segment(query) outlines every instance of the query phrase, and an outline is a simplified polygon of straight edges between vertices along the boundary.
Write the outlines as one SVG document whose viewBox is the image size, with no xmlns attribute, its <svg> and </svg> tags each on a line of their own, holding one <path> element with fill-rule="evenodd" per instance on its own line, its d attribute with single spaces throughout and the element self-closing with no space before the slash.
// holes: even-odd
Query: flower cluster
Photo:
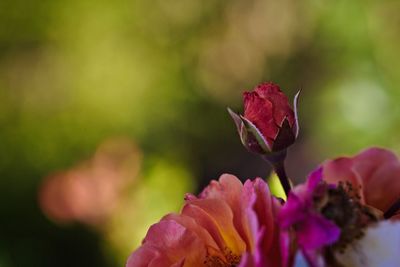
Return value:
<svg viewBox="0 0 400 267">
<path fill-rule="evenodd" d="M 218 181 L 213 181 L 197 196 L 189 194 L 185 195 L 185 203 L 179 214 L 168 214 L 150 228 L 140 247 L 131 254 L 127 262 L 127 267 L 183 267 L 235 267 L 373 267 L 382 266 L 391 267 L 400 266 L 400 162 L 394 153 L 386 149 L 374 148 L 367 149 L 352 157 L 343 157 L 323 162 L 310 174 L 305 183 L 292 187 L 283 167 L 287 148 L 295 142 L 299 131 L 296 108 L 298 95 L 296 95 L 293 110 L 289 104 L 288 100 L 277 85 L 270 83 L 265 83 L 257 86 L 253 92 L 244 92 L 244 115 L 239 115 L 228 109 L 236 125 L 242 143 L 250 151 L 259 154 L 272 165 L 278 175 L 287 195 L 286 201 L 272 195 L 266 182 L 259 178 L 242 183 L 235 175 L 223 174 Z"/>
</svg>

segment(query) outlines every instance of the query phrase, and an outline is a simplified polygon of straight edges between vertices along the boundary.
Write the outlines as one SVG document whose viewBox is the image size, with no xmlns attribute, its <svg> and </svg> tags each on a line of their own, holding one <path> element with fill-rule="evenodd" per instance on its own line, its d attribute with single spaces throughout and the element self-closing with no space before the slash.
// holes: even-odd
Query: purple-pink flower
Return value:
<svg viewBox="0 0 400 267">
<path fill-rule="evenodd" d="M 318 169 L 311 174 L 305 184 L 299 185 L 292 190 L 289 195 L 286 203 L 281 210 L 279 215 L 280 225 L 282 228 L 287 229 L 294 227 L 297 237 L 297 242 L 300 247 L 305 250 L 315 250 L 334 243 L 339 239 L 340 233 L 339 227 L 332 221 L 323 216 L 320 209 L 318 200 L 324 198 L 328 191 L 329 185 L 322 182 L 322 169 Z"/>
<path fill-rule="evenodd" d="M 161 221 L 151 226 L 140 247 L 132 253 L 127 263 L 126 267 L 165 266 L 234 266 L 253 267 L 260 266 L 281 267 L 289 266 L 291 259 L 289 252 L 289 237 L 287 232 L 280 229 L 276 220 L 276 216 L 281 207 L 280 202 L 271 195 L 267 185 L 264 181 L 258 178 L 253 181 L 248 180 L 243 184 L 233 175 L 225 174 L 220 177 L 219 181 L 212 181 L 199 196 L 188 194 L 185 198 L 185 204 L 179 214 L 170 214 L 161 219 Z"/>
</svg>

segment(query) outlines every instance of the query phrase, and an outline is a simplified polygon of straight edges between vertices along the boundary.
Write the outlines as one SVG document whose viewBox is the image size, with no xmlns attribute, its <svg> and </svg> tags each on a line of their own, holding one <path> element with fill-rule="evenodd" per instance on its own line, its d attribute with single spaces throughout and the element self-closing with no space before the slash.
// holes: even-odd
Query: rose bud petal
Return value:
<svg viewBox="0 0 400 267">
<path fill-rule="evenodd" d="M 253 91 L 244 93 L 244 115 L 238 115 L 228 108 L 228 110 L 236 125 L 240 137 L 243 144 L 249 151 L 260 154 L 267 154 L 274 152 L 285 150 L 289 146 L 294 143 L 298 135 L 299 129 L 297 114 L 297 104 L 299 93 L 296 94 L 294 101 L 294 111 L 290 106 L 287 98 L 277 85 L 272 83 L 263 83 L 256 87 Z"/>
</svg>

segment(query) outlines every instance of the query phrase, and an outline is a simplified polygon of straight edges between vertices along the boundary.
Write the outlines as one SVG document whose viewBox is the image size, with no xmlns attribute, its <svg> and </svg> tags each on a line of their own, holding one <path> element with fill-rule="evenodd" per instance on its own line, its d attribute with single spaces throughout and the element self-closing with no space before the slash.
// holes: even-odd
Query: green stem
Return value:
<svg viewBox="0 0 400 267">
<path fill-rule="evenodd" d="M 288 195 L 291 190 L 291 184 L 289 179 L 286 173 L 284 163 L 286 156 L 286 150 L 281 150 L 283 151 L 276 152 L 269 155 L 267 155 L 263 156 L 263 159 L 269 162 L 272 166 L 279 179 L 287 197 L 288 197 Z"/>
<path fill-rule="evenodd" d="M 291 185 L 288 177 L 287 176 L 284 165 L 284 161 L 280 161 L 282 162 L 278 162 L 272 163 L 274 170 L 279 178 L 279 179 L 287 197 L 288 197 L 289 193 L 291 190 Z"/>
</svg>

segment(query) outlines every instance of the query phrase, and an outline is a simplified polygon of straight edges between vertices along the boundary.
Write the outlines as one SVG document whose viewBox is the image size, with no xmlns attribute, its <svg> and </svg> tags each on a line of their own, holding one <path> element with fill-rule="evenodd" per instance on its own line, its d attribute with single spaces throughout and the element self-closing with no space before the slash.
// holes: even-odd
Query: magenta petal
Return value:
<svg viewBox="0 0 400 267">
<path fill-rule="evenodd" d="M 299 231 L 297 232 L 298 242 L 301 247 L 307 250 L 317 249 L 323 246 L 332 244 L 339 239 L 340 233 L 340 229 L 332 222 L 326 219 L 319 215 L 309 215 L 306 220 L 299 225 Z"/>
<path fill-rule="evenodd" d="M 286 203 L 281 209 L 279 213 L 279 217 L 280 226 L 285 229 L 286 229 L 295 224 L 305 219 L 307 215 L 307 211 L 303 210 L 305 209 L 304 204 L 300 198 L 298 196 L 291 192 Z"/>
<path fill-rule="evenodd" d="M 324 168 L 320 167 L 315 170 L 309 175 L 307 183 L 307 187 L 309 191 L 309 192 L 313 192 L 322 180 L 323 173 L 323 169 Z"/>
<path fill-rule="evenodd" d="M 257 249 L 254 254 L 254 261 L 260 264 L 260 263 L 264 263 L 264 266 L 267 261 L 267 256 L 264 250 L 263 243 L 266 239 L 266 230 L 264 226 L 262 226 L 257 234 Z"/>
<path fill-rule="evenodd" d="M 287 231 L 281 230 L 279 234 L 279 240 L 280 238 L 279 244 L 281 253 L 282 261 L 282 266 L 289 266 L 290 256 L 290 250 L 291 240 L 290 236 L 289 231 Z"/>
</svg>

